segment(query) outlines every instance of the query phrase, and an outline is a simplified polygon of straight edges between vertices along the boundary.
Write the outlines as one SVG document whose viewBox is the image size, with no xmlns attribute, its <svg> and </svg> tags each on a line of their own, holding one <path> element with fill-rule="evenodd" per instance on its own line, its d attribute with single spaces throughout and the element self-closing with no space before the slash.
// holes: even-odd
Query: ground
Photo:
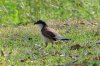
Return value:
<svg viewBox="0 0 100 66">
<path fill-rule="evenodd" d="M 0 66 L 70 66 L 99 66 L 100 64 L 100 23 L 97 21 L 77 20 L 59 21 L 52 20 L 47 22 L 47 24 L 51 27 L 58 31 L 62 36 L 69 38 L 71 38 L 71 40 L 69 41 L 59 41 L 55 42 L 55 43 L 52 48 L 52 44 L 49 43 L 49 44 L 46 48 L 37 29 L 32 23 L 24 26 L 8 27 L 0 27 Z"/>
</svg>

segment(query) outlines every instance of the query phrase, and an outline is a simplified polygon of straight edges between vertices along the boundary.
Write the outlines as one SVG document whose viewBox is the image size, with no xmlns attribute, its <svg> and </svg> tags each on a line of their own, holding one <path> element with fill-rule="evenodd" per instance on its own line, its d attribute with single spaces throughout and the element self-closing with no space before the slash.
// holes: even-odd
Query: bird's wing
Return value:
<svg viewBox="0 0 100 66">
<path fill-rule="evenodd" d="M 57 38 L 54 37 L 58 34 L 54 31 L 54 30 L 50 28 L 47 28 L 43 30 L 42 33 L 44 36 L 50 39 L 56 40 Z"/>
<path fill-rule="evenodd" d="M 57 40 L 70 40 L 70 39 L 62 37 L 62 36 L 52 29 L 50 28 L 45 28 L 42 32 L 43 35 L 48 38 L 56 41 Z"/>
<path fill-rule="evenodd" d="M 55 36 L 52 37 L 59 40 L 71 40 L 69 38 L 65 38 L 61 36 L 58 32 L 51 28 L 48 28 L 49 31 L 47 32 L 50 33 L 52 34 L 52 32 Z"/>
<path fill-rule="evenodd" d="M 58 33 L 58 32 L 51 28 L 47 28 L 55 34 L 55 37 L 54 38 L 59 40 L 64 38 Z"/>
</svg>

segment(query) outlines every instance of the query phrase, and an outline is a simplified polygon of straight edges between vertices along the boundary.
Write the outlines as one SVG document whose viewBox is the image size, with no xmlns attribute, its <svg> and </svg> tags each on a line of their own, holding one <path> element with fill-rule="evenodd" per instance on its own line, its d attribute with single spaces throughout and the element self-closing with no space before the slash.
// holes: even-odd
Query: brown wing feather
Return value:
<svg viewBox="0 0 100 66">
<path fill-rule="evenodd" d="M 42 34 L 46 37 L 50 39 L 52 39 L 56 41 L 56 37 L 55 39 L 56 34 L 49 29 L 45 28 L 46 29 L 42 30 Z"/>
</svg>

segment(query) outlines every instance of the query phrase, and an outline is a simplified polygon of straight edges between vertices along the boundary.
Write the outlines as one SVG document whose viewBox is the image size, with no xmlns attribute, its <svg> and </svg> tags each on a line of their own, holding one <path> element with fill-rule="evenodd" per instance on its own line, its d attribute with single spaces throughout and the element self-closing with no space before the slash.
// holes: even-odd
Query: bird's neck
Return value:
<svg viewBox="0 0 100 66">
<path fill-rule="evenodd" d="M 40 31 L 41 31 L 47 27 L 47 25 L 43 25 L 39 24 L 38 27 Z"/>
</svg>

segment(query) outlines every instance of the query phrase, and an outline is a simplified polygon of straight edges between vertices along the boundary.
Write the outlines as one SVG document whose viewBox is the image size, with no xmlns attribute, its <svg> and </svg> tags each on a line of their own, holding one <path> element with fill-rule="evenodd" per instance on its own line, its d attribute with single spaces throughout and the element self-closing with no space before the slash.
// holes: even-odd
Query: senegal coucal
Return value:
<svg viewBox="0 0 100 66">
<path fill-rule="evenodd" d="M 44 41 L 47 47 L 49 41 L 50 42 L 53 44 L 54 41 L 59 40 L 71 40 L 69 38 L 65 38 L 63 37 L 55 31 L 53 31 L 55 30 L 49 27 L 48 26 L 44 21 L 40 20 L 36 22 L 33 24 L 38 25 L 40 31 L 42 36 L 43 36 Z"/>
</svg>

